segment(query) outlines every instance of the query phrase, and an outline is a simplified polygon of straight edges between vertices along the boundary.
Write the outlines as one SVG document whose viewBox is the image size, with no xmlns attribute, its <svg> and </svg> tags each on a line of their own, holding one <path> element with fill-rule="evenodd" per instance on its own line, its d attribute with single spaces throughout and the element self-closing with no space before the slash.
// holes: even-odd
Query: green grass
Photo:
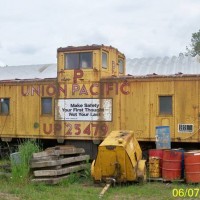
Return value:
<svg viewBox="0 0 200 200">
<path fill-rule="evenodd" d="M 87 183 L 83 180 L 79 180 L 79 183 L 65 184 L 60 184 L 52 186 L 50 186 L 42 184 L 17 184 L 17 183 L 4 178 L 4 179 L 0 178 L 0 192 L 11 194 L 25 200 L 36 200 L 40 199 L 45 200 L 56 200 L 54 199 L 63 200 L 73 200 L 80 199 L 78 200 L 85 199 L 98 199 L 98 193 L 100 192 L 100 188 L 93 187 L 91 183 Z M 0 198 L 1 200 L 1 195 Z"/>
<path fill-rule="evenodd" d="M 29 179 L 30 166 L 29 165 L 31 157 L 34 152 L 39 152 L 39 147 L 34 140 L 26 140 L 21 144 L 19 146 L 19 150 L 18 148 L 19 156 L 19 160 L 17 163 L 16 159 L 11 159 L 11 169 L 12 177 L 11 177 L 13 181 L 22 183 L 22 182 L 26 183 Z"/>
<path fill-rule="evenodd" d="M 3 193 L 10 194 L 18 197 L 22 200 L 36 200 L 40 199 L 45 200 L 88 200 L 88 199 L 95 200 L 99 199 L 99 195 L 103 187 L 98 185 L 94 185 L 92 181 L 87 178 L 77 176 L 77 174 L 73 174 L 69 180 L 66 180 L 58 185 L 50 186 L 42 184 L 30 184 L 32 183 L 24 184 L 19 184 L 10 180 L 9 178 L 4 177 L 0 177 L 0 194 Z M 153 200 L 163 200 L 186 199 L 190 199 L 188 198 L 173 197 L 172 193 L 173 189 L 191 189 L 198 188 L 200 189 L 200 185 L 190 185 L 182 183 L 164 183 L 152 182 L 147 182 L 145 185 L 133 184 L 111 187 L 104 195 L 103 199 L 110 200 L 130 200 L 135 199 L 140 200 L 144 200 L 148 199 Z M 197 197 L 192 199 L 198 199 Z M 200 196 L 200 191 L 199 192 L 199 198 Z"/>
<path fill-rule="evenodd" d="M 186 189 L 190 189 L 194 191 L 193 197 L 198 198 L 194 196 L 196 195 L 196 191 L 193 190 L 197 188 L 199 189 L 198 197 L 200 197 L 200 184 L 198 185 L 190 185 L 183 183 L 172 183 L 152 182 L 147 182 L 147 183 L 143 185 L 135 184 L 123 187 L 119 187 L 111 188 L 109 192 L 105 194 L 105 199 L 113 200 L 116 199 L 127 199 L 147 200 L 145 199 L 152 200 L 165 200 L 184 199 L 188 199 L 188 194 L 186 194 L 186 198 L 179 196 L 174 197 L 172 193 L 174 189 L 186 191 Z"/>
<path fill-rule="evenodd" d="M 105 198 L 114 200 L 115 199 L 131 199 L 144 200 L 148 199 L 154 200 L 154 199 L 158 200 L 165 199 L 173 199 L 171 193 L 171 186 L 166 186 L 166 184 L 158 183 L 147 183 L 142 185 L 138 184 L 135 184 L 127 186 L 120 186 L 113 188 L 110 189 L 109 193 L 105 194 Z"/>
</svg>

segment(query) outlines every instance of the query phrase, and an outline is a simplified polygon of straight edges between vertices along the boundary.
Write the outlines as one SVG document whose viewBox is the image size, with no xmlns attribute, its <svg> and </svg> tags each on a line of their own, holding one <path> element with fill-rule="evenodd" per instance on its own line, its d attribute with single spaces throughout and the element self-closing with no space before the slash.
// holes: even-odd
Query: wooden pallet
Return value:
<svg viewBox="0 0 200 200">
<path fill-rule="evenodd" d="M 68 178 L 70 173 L 81 171 L 87 168 L 89 164 L 85 163 L 89 160 L 89 155 L 83 155 L 85 152 L 83 148 L 77 148 L 72 146 L 68 146 L 64 145 L 66 146 L 58 146 L 51 148 L 49 148 L 44 151 L 38 153 L 34 153 L 30 165 L 33 170 L 33 173 L 34 177 L 31 181 L 35 183 L 40 183 L 42 182 L 48 184 L 56 184 L 60 182 L 62 180 Z"/>
<path fill-rule="evenodd" d="M 43 178 L 38 178 L 32 179 L 32 182 L 35 183 L 42 183 L 49 184 L 54 185 L 52 184 L 57 184 L 61 181 L 68 178 L 70 176 L 68 175 L 59 177 Z"/>
</svg>

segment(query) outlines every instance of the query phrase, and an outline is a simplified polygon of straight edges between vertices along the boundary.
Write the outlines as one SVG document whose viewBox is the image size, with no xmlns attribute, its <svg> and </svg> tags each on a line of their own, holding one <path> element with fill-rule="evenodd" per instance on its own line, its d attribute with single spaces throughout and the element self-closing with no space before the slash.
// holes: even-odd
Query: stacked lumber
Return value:
<svg viewBox="0 0 200 200">
<path fill-rule="evenodd" d="M 34 178 L 33 177 L 32 182 L 38 183 L 42 182 L 48 184 L 56 184 L 60 182 L 61 180 L 65 179 L 70 175 L 68 174 L 80 171 L 81 171 L 87 168 L 89 164 L 85 163 L 89 160 L 89 155 L 83 155 L 86 151 L 82 148 L 77 148 L 73 146 L 58 146 L 50 148 L 49 148 L 44 151 L 38 153 L 34 153 L 30 165 L 33 170 L 33 174 Z"/>
</svg>

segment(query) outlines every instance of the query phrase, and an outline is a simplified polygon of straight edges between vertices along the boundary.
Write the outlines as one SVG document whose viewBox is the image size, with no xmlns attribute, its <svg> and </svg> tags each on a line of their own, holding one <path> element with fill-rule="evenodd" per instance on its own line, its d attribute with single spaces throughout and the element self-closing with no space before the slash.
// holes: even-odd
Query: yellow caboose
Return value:
<svg viewBox="0 0 200 200">
<path fill-rule="evenodd" d="M 168 127 L 169 132 L 170 142 L 178 143 L 180 148 L 183 143 L 192 143 L 199 144 L 200 139 L 199 126 L 199 120 L 200 112 L 199 108 L 200 96 L 200 76 L 191 74 L 163 75 L 156 75 L 134 76 L 126 75 L 126 62 L 125 55 L 112 46 L 96 45 L 75 47 L 71 46 L 64 48 L 58 48 L 57 53 L 57 65 L 46 65 L 11 67 L 6 67 L 0 68 L 0 136 L 3 141 L 10 141 L 15 138 L 29 138 L 48 139 L 85 148 L 85 149 L 93 158 L 96 154 L 98 145 L 108 134 L 114 130 L 132 130 L 138 141 L 142 141 L 149 144 L 154 147 L 157 136 L 157 127 Z"/>
</svg>

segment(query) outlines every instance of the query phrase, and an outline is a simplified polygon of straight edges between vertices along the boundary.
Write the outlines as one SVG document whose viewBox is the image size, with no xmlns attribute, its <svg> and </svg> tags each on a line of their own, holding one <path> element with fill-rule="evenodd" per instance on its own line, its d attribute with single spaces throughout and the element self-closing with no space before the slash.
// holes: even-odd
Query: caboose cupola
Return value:
<svg viewBox="0 0 200 200">
<path fill-rule="evenodd" d="M 58 78 L 59 82 L 73 82 L 76 81 L 72 78 L 80 73 L 81 77 L 78 81 L 98 81 L 102 78 L 100 77 L 124 75 L 125 73 L 125 58 L 124 54 L 120 53 L 117 49 L 110 46 L 98 45 L 93 45 L 89 46 L 82 46 L 76 47 L 70 46 L 63 48 L 57 48 L 58 70 Z M 84 77 L 81 76 L 84 74 Z"/>
</svg>

